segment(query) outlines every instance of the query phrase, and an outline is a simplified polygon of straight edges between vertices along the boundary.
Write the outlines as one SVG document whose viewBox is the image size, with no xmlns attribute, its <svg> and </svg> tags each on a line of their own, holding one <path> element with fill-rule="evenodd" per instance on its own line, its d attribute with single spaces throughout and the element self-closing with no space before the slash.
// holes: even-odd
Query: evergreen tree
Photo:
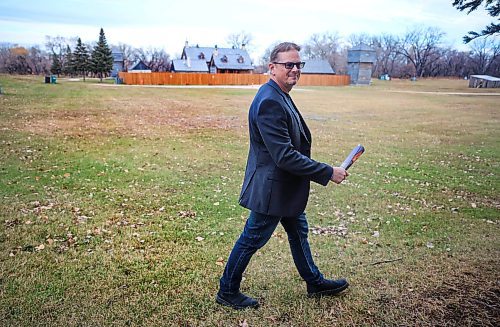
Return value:
<svg viewBox="0 0 500 327">
<path fill-rule="evenodd" d="M 500 14 L 500 0 L 455 0 L 452 5 L 461 11 L 467 11 L 467 15 L 468 14 L 476 10 L 480 5 L 484 3 L 484 7 L 485 9 L 491 17 L 498 17 Z M 484 36 L 496 36 L 500 35 L 500 24 L 492 23 L 486 26 L 483 30 L 479 32 L 471 31 L 467 35 L 463 37 L 464 43 L 468 43 L 477 38 Z"/>
<path fill-rule="evenodd" d="M 64 56 L 64 61 L 62 65 L 62 73 L 66 75 L 72 76 L 75 74 L 74 65 L 74 61 L 73 54 L 68 44 Z"/>
<path fill-rule="evenodd" d="M 103 77 L 107 75 L 111 71 L 113 67 L 113 59 L 112 52 L 110 48 L 107 43 L 103 28 L 101 28 L 99 38 L 99 40 L 97 44 L 94 48 L 92 52 L 92 71 L 97 74 L 102 82 Z"/>
<path fill-rule="evenodd" d="M 82 43 L 80 38 L 78 38 L 77 43 L 77 45 L 73 54 L 73 63 L 74 71 L 78 74 L 82 74 L 83 76 L 84 81 L 85 81 L 85 77 L 89 69 L 90 64 L 89 53 L 85 45 L 83 44 Z"/>
<path fill-rule="evenodd" d="M 55 53 L 53 53 L 52 58 L 52 62 L 51 69 L 50 69 L 52 74 L 57 74 L 58 78 L 62 71 L 62 67 L 61 62 L 58 55 Z"/>
</svg>

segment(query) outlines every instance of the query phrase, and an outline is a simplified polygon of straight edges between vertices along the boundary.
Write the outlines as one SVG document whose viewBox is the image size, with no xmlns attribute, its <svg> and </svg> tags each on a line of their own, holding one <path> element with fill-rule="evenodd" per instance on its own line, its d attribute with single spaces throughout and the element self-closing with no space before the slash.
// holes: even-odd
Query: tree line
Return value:
<svg viewBox="0 0 500 327">
<path fill-rule="evenodd" d="M 360 34 L 353 34 L 345 40 L 341 39 L 337 33 L 328 32 L 312 35 L 304 44 L 303 51 L 306 58 L 313 59 L 326 59 L 338 74 L 347 74 L 347 50 L 361 44 L 367 45 L 375 51 L 376 57 L 373 68 L 373 76 L 375 77 L 385 74 L 397 77 L 464 77 L 473 74 L 485 74 L 498 76 L 500 72 L 500 39 L 493 37 L 485 37 L 471 40 L 466 51 L 459 51 L 445 44 L 443 40 L 445 34 L 437 28 L 429 27 L 416 27 L 401 35 L 387 34 L 378 35 Z"/>
<path fill-rule="evenodd" d="M 346 38 L 341 38 L 337 32 L 331 32 L 317 33 L 310 36 L 302 46 L 302 58 L 307 59 L 320 59 L 327 60 L 337 74 L 347 74 L 348 67 L 347 56 L 348 50 L 363 43 L 375 51 L 376 57 L 371 76 L 376 77 L 386 74 L 397 78 L 414 77 L 464 77 L 474 74 L 500 75 L 500 39 L 493 37 L 483 37 L 472 40 L 467 44 L 468 50 L 460 51 L 445 45 L 444 40 L 445 35 L 440 29 L 431 27 L 416 27 L 400 35 L 391 34 L 371 35 L 363 33 L 353 34 Z M 267 62 L 271 51 L 275 44 L 273 44 L 265 52 L 261 59 L 257 69 L 262 72 L 266 72 Z"/>
<path fill-rule="evenodd" d="M 92 75 L 97 77 L 101 80 L 108 76 L 113 67 L 113 60 L 112 51 L 107 42 L 104 31 L 101 27 L 98 41 L 93 47 L 83 44 L 80 37 L 76 38 L 76 44 L 73 51 L 63 38 L 59 37 L 55 38 L 47 37 L 46 47 L 50 49 L 52 62 L 50 68 L 50 73 L 59 75 L 63 74 L 69 76 L 83 76 L 84 82 L 86 76 Z"/>
<path fill-rule="evenodd" d="M 354 46 L 365 44 L 372 48 L 377 54 L 373 69 L 373 78 L 385 74 L 395 77 L 464 77 L 473 74 L 484 74 L 496 76 L 500 75 L 500 40 L 494 36 L 479 37 L 469 41 L 467 51 L 460 51 L 445 45 L 443 31 L 432 27 L 417 27 L 409 30 L 402 35 L 388 34 L 375 35 L 363 34 L 354 34 L 342 39 L 337 32 L 314 33 L 302 45 L 302 55 L 304 59 L 326 59 L 337 74 L 347 74 L 347 51 Z M 84 44 L 80 38 L 47 37 L 44 51 L 38 46 L 27 48 L 14 45 L 0 45 L 0 72 L 15 74 L 53 74 L 71 76 L 92 76 L 102 78 L 108 76 L 112 68 L 113 59 L 102 28 L 96 44 Z M 113 47 L 122 54 L 126 66 L 141 59 L 153 72 L 170 71 L 170 55 L 162 49 L 152 48 L 135 48 L 123 42 Z M 244 43 L 247 50 L 253 49 L 253 39 L 250 33 L 243 32 L 231 34 L 225 39 L 229 46 L 240 47 Z M 256 73 L 266 72 L 270 51 L 275 44 L 271 44 L 256 65 Z"/>
<path fill-rule="evenodd" d="M 108 76 L 113 66 L 113 59 L 112 52 L 107 42 L 103 29 L 101 28 L 98 41 L 93 45 L 87 45 L 83 43 L 80 38 L 68 39 L 61 37 L 54 38 L 47 36 L 46 51 L 41 50 L 38 45 L 27 48 L 16 45 L 4 44 L 0 45 L 0 72 L 14 74 L 32 74 L 37 75 L 50 73 L 59 75 L 63 74 L 70 77 L 79 76 L 85 77 L 90 76 L 97 77 L 101 80 Z M 73 49 L 69 44 L 74 44 Z"/>
</svg>

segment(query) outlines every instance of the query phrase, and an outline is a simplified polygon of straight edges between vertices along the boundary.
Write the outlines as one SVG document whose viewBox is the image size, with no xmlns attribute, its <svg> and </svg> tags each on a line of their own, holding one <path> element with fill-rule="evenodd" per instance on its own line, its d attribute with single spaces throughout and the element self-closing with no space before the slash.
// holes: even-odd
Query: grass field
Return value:
<svg viewBox="0 0 500 327">
<path fill-rule="evenodd" d="M 310 241 L 316 263 L 327 277 L 348 277 L 352 287 L 343 296 L 314 300 L 306 297 L 305 287 L 293 265 L 284 230 L 279 226 L 269 243 L 253 257 L 245 276 L 243 291 L 259 299 L 261 307 L 256 310 L 235 311 L 216 305 L 214 298 L 225 261 L 244 224 L 248 212 L 237 204 L 248 148 L 246 114 L 257 89 L 159 88 L 104 85 L 60 80 L 56 85 L 43 84 L 42 78 L 0 76 L 0 257 L 0 326 L 498 326 L 500 322 L 500 184 L 500 95 L 498 90 L 468 89 L 466 80 L 376 81 L 369 87 L 299 87 L 291 93 L 313 132 L 313 158 L 338 165 L 355 144 L 362 143 L 367 151 L 351 169 L 349 180 L 341 185 L 313 186 L 307 210 L 311 230 Z"/>
</svg>

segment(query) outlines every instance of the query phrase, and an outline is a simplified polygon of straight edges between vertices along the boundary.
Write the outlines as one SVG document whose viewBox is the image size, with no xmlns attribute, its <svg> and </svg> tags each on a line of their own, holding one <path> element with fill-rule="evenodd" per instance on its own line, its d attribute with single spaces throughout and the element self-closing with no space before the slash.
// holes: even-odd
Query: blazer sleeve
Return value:
<svg viewBox="0 0 500 327">
<path fill-rule="evenodd" d="M 333 168 L 327 164 L 321 163 L 311 159 L 297 150 L 293 145 L 289 133 L 289 129 L 287 115 L 281 104 L 275 100 L 267 99 L 260 104 L 256 119 L 257 125 L 263 141 L 277 167 L 295 175 L 305 177 L 322 185 L 327 185 L 333 173 Z"/>
</svg>

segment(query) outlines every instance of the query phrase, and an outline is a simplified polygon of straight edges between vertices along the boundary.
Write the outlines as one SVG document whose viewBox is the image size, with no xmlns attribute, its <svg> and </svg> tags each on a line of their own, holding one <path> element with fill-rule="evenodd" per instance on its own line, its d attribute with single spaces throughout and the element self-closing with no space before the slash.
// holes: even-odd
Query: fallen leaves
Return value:
<svg viewBox="0 0 500 327">
<path fill-rule="evenodd" d="M 311 233 L 315 235 L 336 235 L 341 237 L 345 237 L 348 233 L 348 229 L 344 225 L 340 225 L 338 226 L 328 226 L 324 227 L 316 226 L 310 228 Z"/>
<path fill-rule="evenodd" d="M 35 247 L 36 252 L 37 251 L 41 251 L 45 249 L 45 244 L 41 243 L 43 244 L 39 244 L 41 245 Z"/>
<path fill-rule="evenodd" d="M 5 227 L 8 228 L 12 228 L 20 224 L 21 224 L 21 222 L 20 220 L 16 218 L 16 219 L 9 220 L 5 220 L 4 223 Z"/>
<path fill-rule="evenodd" d="M 185 211 L 180 211 L 178 212 L 178 216 L 181 218 L 192 218 L 196 217 L 196 212 L 191 210 L 187 210 Z"/>
</svg>

